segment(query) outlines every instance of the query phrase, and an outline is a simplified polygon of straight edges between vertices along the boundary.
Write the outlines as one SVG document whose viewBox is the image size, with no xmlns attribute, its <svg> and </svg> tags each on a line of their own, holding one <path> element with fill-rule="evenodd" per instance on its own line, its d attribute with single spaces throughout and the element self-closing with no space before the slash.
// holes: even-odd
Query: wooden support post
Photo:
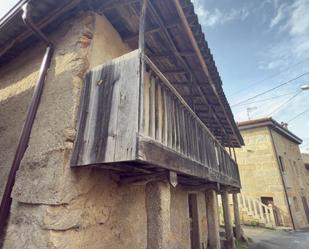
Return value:
<svg viewBox="0 0 309 249">
<path fill-rule="evenodd" d="M 215 190 L 207 190 L 205 193 L 206 207 L 207 215 L 208 231 L 209 245 L 209 249 L 220 249 L 220 242 L 219 225 L 219 221 L 218 216 L 219 218 L 218 210 L 217 195 Z"/>
<path fill-rule="evenodd" d="M 171 199 L 170 192 L 170 185 L 164 182 L 154 181 L 156 182 L 151 182 L 146 185 L 146 202 L 147 224 L 147 249 L 161 249 L 170 248 L 169 242 L 170 232 L 170 203 Z"/>
<path fill-rule="evenodd" d="M 233 198 L 233 206 L 234 212 L 235 228 L 235 232 L 236 238 L 237 240 L 241 239 L 241 229 L 240 218 L 239 207 L 238 202 L 237 193 L 234 193 L 232 194 Z"/>
<path fill-rule="evenodd" d="M 232 225 L 230 212 L 228 200 L 228 193 L 226 190 L 221 193 L 223 210 L 224 216 L 225 230 L 227 247 L 225 248 L 230 249 L 235 249 L 235 243 L 233 233 L 233 229 Z"/>
<path fill-rule="evenodd" d="M 235 149 L 233 146 L 233 149 L 234 159 L 237 164 L 237 159 Z"/>
</svg>

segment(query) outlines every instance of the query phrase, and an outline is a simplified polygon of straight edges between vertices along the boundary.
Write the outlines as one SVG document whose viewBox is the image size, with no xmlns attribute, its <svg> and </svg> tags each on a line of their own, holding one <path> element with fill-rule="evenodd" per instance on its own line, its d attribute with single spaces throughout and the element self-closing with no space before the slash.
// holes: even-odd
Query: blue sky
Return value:
<svg viewBox="0 0 309 249">
<path fill-rule="evenodd" d="M 16 0 L 3 0 L 1 1 L 0 12 L 0 18 L 10 10 L 18 1 Z"/>
<path fill-rule="evenodd" d="M 194 5 L 207 40 L 212 51 L 223 82 L 224 89 L 229 101 L 232 106 L 241 101 L 305 73 L 309 71 L 309 0 L 218 0 L 194 0 Z M 308 74 L 278 89 L 244 104 L 231 108 L 237 121 L 248 120 L 247 107 L 252 108 L 250 115 L 252 119 L 268 116 L 277 109 L 272 116 L 279 122 L 286 122 L 309 107 L 309 91 L 304 91 L 300 93 L 287 104 L 278 109 L 282 104 L 297 93 L 302 85 L 309 85 L 309 74 Z M 289 129 L 305 141 L 301 147 L 303 151 L 309 152 L 309 111 L 303 115 L 289 123 Z"/>
<path fill-rule="evenodd" d="M 309 71 L 309 0 L 193 0 L 202 27 L 214 57 L 224 85 L 224 89 L 229 101 L 232 106 L 241 101 L 296 77 Z M 247 120 L 247 108 L 253 108 L 250 112 L 251 119 L 267 116 L 299 90 L 301 85 L 309 84 L 309 74 L 308 74 L 278 89 L 242 105 L 231 108 L 237 121 Z M 309 90 L 298 95 L 290 102 L 273 114 L 274 118 L 278 121 L 288 121 L 299 113 L 309 108 Z M 289 129 L 304 140 L 302 150 L 309 153 L 309 112 L 289 123 Z M 14 0 L 4 0 L 0 8 L 1 17 L 18 1 Z"/>
</svg>

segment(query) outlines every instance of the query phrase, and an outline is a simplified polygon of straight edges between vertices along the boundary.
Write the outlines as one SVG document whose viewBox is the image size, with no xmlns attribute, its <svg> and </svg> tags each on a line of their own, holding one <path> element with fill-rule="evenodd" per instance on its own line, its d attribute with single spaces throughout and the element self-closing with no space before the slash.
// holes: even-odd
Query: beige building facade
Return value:
<svg viewBox="0 0 309 249">
<path fill-rule="evenodd" d="M 8 219 L 0 241 L 2 248 L 9 249 L 99 249 L 103 248 L 118 249 L 126 248 L 131 249 L 189 249 L 220 248 L 218 216 L 217 194 L 229 195 L 239 192 L 240 183 L 237 164 L 218 141 L 219 134 L 211 134 L 209 130 L 184 101 L 180 94 L 168 83 L 164 89 L 169 89 L 174 95 L 168 99 L 176 104 L 171 109 L 176 113 L 181 113 L 182 108 L 186 108 L 182 118 L 191 115 L 187 125 L 194 125 L 193 132 L 189 134 L 181 130 L 180 122 L 170 123 L 174 129 L 165 144 L 155 147 L 156 140 L 169 132 L 157 131 L 159 126 L 152 126 L 155 139 L 151 139 L 150 135 L 142 141 L 151 141 L 151 153 L 132 153 L 139 158 L 135 161 L 90 165 L 72 165 L 72 154 L 76 145 L 81 113 L 81 97 L 85 88 L 85 75 L 116 60 L 115 64 L 139 54 L 132 43 L 137 44 L 136 34 L 139 24 L 139 16 L 134 16 L 136 8 L 141 11 L 140 3 L 129 1 L 120 1 L 120 6 L 112 1 L 54 1 L 36 1 L 28 11 L 35 10 L 33 18 L 47 34 L 54 47 L 54 51 L 46 78 L 43 92 L 26 150 L 14 180 Z M 5 36 L 7 31 L 16 32 L 5 25 L 7 21 L 0 24 L 0 37 L 7 46 L 7 51 L 2 51 L 0 67 L 0 197 L 5 196 L 12 163 L 17 145 L 38 76 L 41 62 L 44 55 L 45 46 L 39 42 L 22 26 L 18 39 L 13 42 Z M 227 244 L 231 249 L 235 247 L 229 210 L 225 208 Z M 125 25 L 116 26 L 121 18 L 128 18 L 132 23 L 125 23 L 132 29 L 136 29 L 134 34 L 127 34 L 127 40 L 123 36 Z M 12 10 L 12 17 L 9 21 L 19 23 L 22 10 L 20 5 L 18 11 Z M 163 115 L 162 106 L 158 108 L 154 105 L 148 109 L 152 116 Z M 131 71 L 124 75 L 117 76 L 129 82 L 126 89 L 132 90 L 133 86 L 125 76 L 130 73 L 135 77 L 140 71 Z M 153 94 L 147 101 L 163 98 L 163 90 L 159 90 L 160 94 L 154 95 L 158 88 L 152 88 Z M 125 103 L 130 97 L 122 92 L 116 96 L 120 103 Z M 233 135 L 235 146 L 240 146 L 242 138 L 237 132 Z M 181 6 L 179 1 L 164 1 L 175 8 Z M 158 155 L 158 163 L 154 161 L 144 162 L 152 155 Z M 111 140 L 118 135 L 109 130 L 106 136 Z M 130 108 L 130 105 L 124 105 L 115 112 L 128 114 L 121 108 Z M 129 117 L 117 126 L 128 127 Z M 104 85 L 108 80 L 103 77 L 95 85 Z M 201 140 L 196 139 L 193 146 L 190 142 L 194 137 L 205 138 Z M 158 53 L 157 58 L 162 58 L 165 53 Z M 147 45 L 151 45 L 152 41 L 148 36 Z M 109 106 L 98 106 L 105 111 Z M 49 16 L 55 10 L 55 18 Z M 188 138 L 186 144 L 181 138 Z M 166 122 L 159 118 L 161 125 Z M 116 120 L 107 120 L 110 124 Z M 198 152 L 198 156 L 189 154 Z M 1 203 L 1 218 L 3 209 Z M 120 155 L 115 153 L 114 158 Z"/>
<path fill-rule="evenodd" d="M 271 204 L 273 206 L 275 222 L 277 226 L 285 226 L 299 228 L 307 227 L 309 221 L 307 205 L 308 205 L 308 189 L 302 176 L 305 168 L 302 159 L 299 147 L 302 141 L 286 128 L 271 118 L 265 118 L 263 119 L 253 120 L 242 122 L 238 124 L 245 141 L 245 146 L 236 150 L 237 158 L 239 164 L 240 174 L 242 182 L 242 193 L 250 198 L 254 198 L 267 205 Z"/>
</svg>

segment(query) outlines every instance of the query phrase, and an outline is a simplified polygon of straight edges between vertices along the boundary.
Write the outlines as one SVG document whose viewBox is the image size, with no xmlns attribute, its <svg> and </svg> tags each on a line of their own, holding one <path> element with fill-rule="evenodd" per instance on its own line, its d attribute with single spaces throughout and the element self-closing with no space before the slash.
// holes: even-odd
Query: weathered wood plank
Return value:
<svg viewBox="0 0 309 249">
<path fill-rule="evenodd" d="M 210 181 L 232 186 L 239 188 L 239 182 L 232 178 L 222 174 L 214 169 L 206 167 L 202 164 L 180 155 L 175 151 L 166 147 L 159 143 L 155 141 L 148 138 L 139 136 L 138 139 L 138 160 L 141 162 L 147 163 L 152 165 L 156 165 L 160 167 L 180 173 L 204 179 L 206 181 Z"/>
<path fill-rule="evenodd" d="M 96 164 L 118 161 L 134 160 L 136 157 L 136 135 L 138 130 L 139 84 L 139 59 L 137 51 L 133 51 L 106 64 L 97 67 L 89 72 L 86 76 L 81 102 L 80 113 L 78 128 L 71 161 L 72 166 Z"/>
</svg>

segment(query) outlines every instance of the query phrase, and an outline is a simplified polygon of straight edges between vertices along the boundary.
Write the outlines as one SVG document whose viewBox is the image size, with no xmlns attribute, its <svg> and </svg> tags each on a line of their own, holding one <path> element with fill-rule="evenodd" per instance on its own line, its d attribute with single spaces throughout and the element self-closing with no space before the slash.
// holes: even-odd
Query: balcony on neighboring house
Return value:
<svg viewBox="0 0 309 249">
<path fill-rule="evenodd" d="M 121 170 L 126 170 L 128 166 L 148 172 L 159 172 L 163 170 L 173 171 L 178 174 L 179 181 L 189 184 L 212 182 L 239 188 L 240 182 L 237 164 L 196 114 L 153 62 L 145 54 L 140 54 L 138 49 L 111 61 L 110 63 L 96 67 L 87 74 L 81 99 L 80 113 L 76 140 L 71 163 L 72 166 L 94 165 L 100 167 L 106 167 Z"/>
</svg>

